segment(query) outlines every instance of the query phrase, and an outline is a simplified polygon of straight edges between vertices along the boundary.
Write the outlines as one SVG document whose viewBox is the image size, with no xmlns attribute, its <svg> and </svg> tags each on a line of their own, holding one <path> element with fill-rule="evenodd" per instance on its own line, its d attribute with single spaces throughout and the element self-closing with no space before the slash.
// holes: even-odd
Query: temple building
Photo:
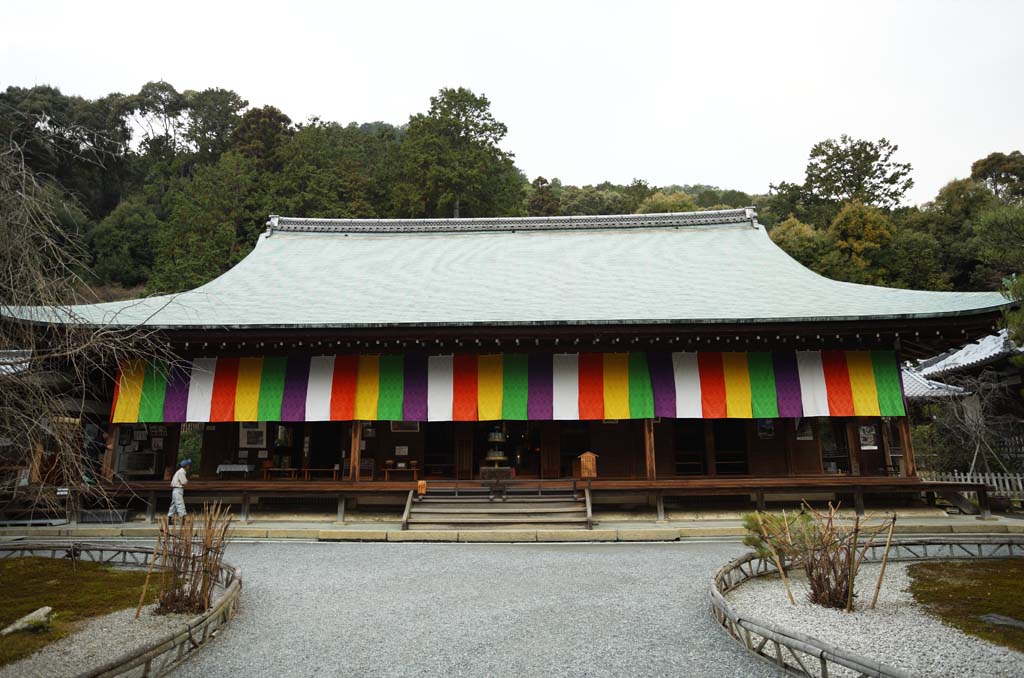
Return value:
<svg viewBox="0 0 1024 678">
<path fill-rule="evenodd" d="M 927 292 L 832 281 L 807 269 L 776 247 L 750 208 L 690 213 L 618 216 L 413 220 L 272 218 L 250 255 L 211 283 L 180 294 L 74 308 L 87 323 L 150 327 L 179 359 L 169 364 L 123 364 L 111 389 L 111 437 L 104 465 L 112 484 L 141 493 L 163 491 L 181 447 L 197 452 L 199 478 L 188 487 L 193 494 L 244 494 L 247 503 L 261 496 L 335 494 L 341 499 L 404 498 L 419 480 L 437 487 L 489 479 L 559 481 L 584 476 L 597 502 L 672 497 L 745 496 L 762 504 L 766 497 L 809 494 L 856 495 L 922 492 L 926 485 L 916 477 L 900 367 L 905 359 L 926 357 L 992 332 L 1007 302 L 999 293 Z"/>
</svg>

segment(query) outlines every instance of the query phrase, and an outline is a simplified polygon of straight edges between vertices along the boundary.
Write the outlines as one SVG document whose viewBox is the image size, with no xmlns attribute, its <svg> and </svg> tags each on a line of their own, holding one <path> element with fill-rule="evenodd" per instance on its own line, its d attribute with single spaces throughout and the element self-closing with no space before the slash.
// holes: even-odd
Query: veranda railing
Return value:
<svg viewBox="0 0 1024 678">
<path fill-rule="evenodd" d="M 986 484 L 993 489 L 989 492 L 989 496 L 1001 496 L 1016 499 L 1024 500 L 1024 474 L 990 473 L 980 473 L 976 472 L 970 474 L 957 471 L 949 472 L 939 472 L 923 471 L 919 474 L 927 480 Z M 964 492 L 968 499 L 976 499 L 976 493 L 970 492 Z"/>
</svg>

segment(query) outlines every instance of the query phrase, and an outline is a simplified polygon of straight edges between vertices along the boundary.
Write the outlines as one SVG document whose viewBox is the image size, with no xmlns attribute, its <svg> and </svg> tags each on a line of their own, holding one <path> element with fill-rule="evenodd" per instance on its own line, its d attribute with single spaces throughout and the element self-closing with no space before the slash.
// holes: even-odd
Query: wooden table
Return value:
<svg viewBox="0 0 1024 678">
<path fill-rule="evenodd" d="M 279 475 L 293 480 L 297 479 L 297 475 L 300 470 L 297 468 L 268 468 L 264 470 L 264 480 L 270 480 L 273 475 Z"/>
<path fill-rule="evenodd" d="M 391 473 L 411 473 L 413 481 L 418 481 L 420 469 L 418 468 L 390 468 L 386 467 L 383 469 L 384 473 L 384 480 L 389 482 Z"/>
</svg>

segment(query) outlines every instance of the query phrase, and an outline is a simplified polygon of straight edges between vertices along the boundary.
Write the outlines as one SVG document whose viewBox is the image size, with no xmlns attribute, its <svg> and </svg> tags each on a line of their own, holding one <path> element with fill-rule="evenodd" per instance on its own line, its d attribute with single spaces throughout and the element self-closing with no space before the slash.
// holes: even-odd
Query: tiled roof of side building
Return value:
<svg viewBox="0 0 1024 678">
<path fill-rule="evenodd" d="M 1000 294 L 901 290 L 840 282 L 820 276 L 795 261 L 773 243 L 752 209 L 651 215 L 445 220 L 338 220 L 274 217 L 250 254 L 226 273 L 197 289 L 175 295 L 74 307 L 71 316 L 78 321 L 172 328 L 346 328 L 350 327 L 753 323 L 941 317 L 995 312 L 1008 303 Z M 40 312 L 25 310 L 21 313 L 39 318 Z"/>
<path fill-rule="evenodd" d="M 902 376 L 904 393 L 907 399 L 913 401 L 926 401 L 963 396 L 968 393 L 959 386 L 951 385 L 928 379 L 912 368 L 904 367 L 902 371 Z"/>
<path fill-rule="evenodd" d="M 1024 349 L 1011 340 L 1005 328 L 994 334 L 986 336 L 976 341 L 922 362 L 916 369 L 924 376 L 939 378 L 963 372 L 995 362 L 1005 357 L 1023 354 Z"/>
</svg>

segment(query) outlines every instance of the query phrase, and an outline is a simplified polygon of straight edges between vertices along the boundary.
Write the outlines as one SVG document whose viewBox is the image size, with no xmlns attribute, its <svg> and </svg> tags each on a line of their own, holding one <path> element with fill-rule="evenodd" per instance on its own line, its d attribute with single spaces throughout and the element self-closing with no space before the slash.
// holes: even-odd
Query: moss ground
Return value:
<svg viewBox="0 0 1024 678">
<path fill-rule="evenodd" d="M 969 634 L 1024 652 L 1024 629 L 992 625 L 980 619 L 981 615 L 993 613 L 1024 621 L 1024 557 L 1014 559 L 957 561 L 913 564 L 908 569 L 912 582 L 911 589 L 915 599 L 931 613 L 951 625 Z"/>
<path fill-rule="evenodd" d="M 103 564 L 79 562 L 73 565 L 70 561 L 46 558 L 11 558 L 0 561 L 0 629 L 44 605 L 54 608 L 50 630 L 16 633 L 0 638 L 0 666 L 29 655 L 44 646 L 72 632 L 78 624 L 87 619 L 137 605 L 146 575 L 145 571 L 117 569 Z M 147 597 L 151 603 L 157 597 L 152 582 Z"/>
</svg>

